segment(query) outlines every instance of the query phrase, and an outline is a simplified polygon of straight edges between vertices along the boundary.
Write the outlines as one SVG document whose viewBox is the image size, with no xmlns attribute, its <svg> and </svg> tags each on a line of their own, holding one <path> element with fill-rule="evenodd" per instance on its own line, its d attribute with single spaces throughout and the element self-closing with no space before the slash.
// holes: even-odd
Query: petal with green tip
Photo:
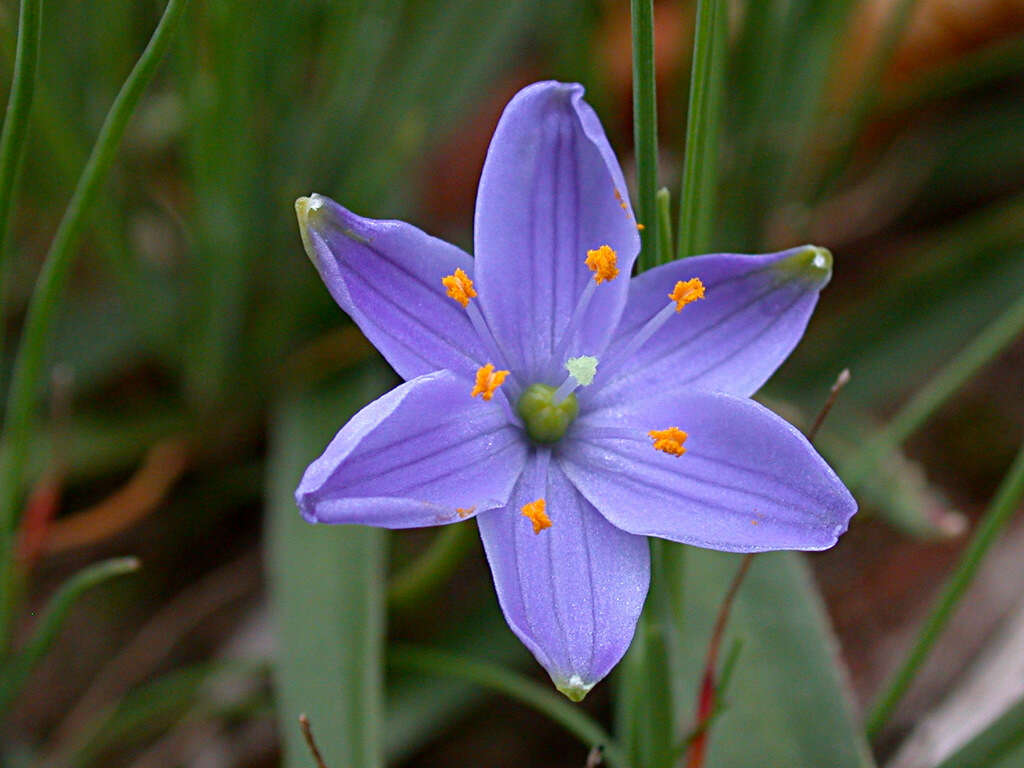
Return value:
<svg viewBox="0 0 1024 768">
<path fill-rule="evenodd" d="M 317 194 L 297 199 L 295 207 L 304 248 L 334 299 L 403 378 L 409 379 L 444 368 L 471 377 L 487 356 L 465 310 L 447 296 L 441 280 L 459 267 L 472 276 L 473 260 L 463 251 L 404 222 L 372 219 L 357 216 L 329 198 Z"/>
<path fill-rule="evenodd" d="M 629 646 L 649 585 L 649 549 L 645 538 L 624 532 L 613 526 L 581 496 L 554 460 L 548 466 L 546 482 L 536 483 L 536 461 L 534 457 L 523 472 L 507 507 L 482 512 L 477 519 L 501 607 L 511 628 L 548 672 L 557 688 L 570 699 L 578 701 L 617 664 Z M 529 520 L 520 514 L 523 504 L 544 497 L 551 526 L 535 534 Z"/>
<path fill-rule="evenodd" d="M 677 281 L 698 277 L 705 286 L 705 298 L 688 305 L 670 319 L 642 347 L 623 370 L 614 373 L 615 380 L 602 382 L 598 371 L 599 391 L 593 404 L 606 405 L 649 388 L 654 393 L 668 386 L 716 391 L 746 397 L 757 391 L 792 351 L 802 337 L 821 290 L 831 278 L 832 258 L 827 250 L 814 246 L 806 246 L 764 255 L 714 254 L 681 260 L 644 272 L 631 281 L 628 303 L 607 358 L 612 358 L 668 300 L 667 295 Z"/>
</svg>

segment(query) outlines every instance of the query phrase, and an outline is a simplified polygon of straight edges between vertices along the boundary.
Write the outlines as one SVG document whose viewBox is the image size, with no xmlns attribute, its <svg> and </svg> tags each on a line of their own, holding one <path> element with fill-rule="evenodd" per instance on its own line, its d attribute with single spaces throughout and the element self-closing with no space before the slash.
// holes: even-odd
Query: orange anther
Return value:
<svg viewBox="0 0 1024 768">
<path fill-rule="evenodd" d="M 670 427 L 666 429 L 649 431 L 648 434 L 652 439 L 654 449 L 660 451 L 679 457 L 687 451 L 683 445 L 687 438 L 688 434 L 676 427 Z"/>
<path fill-rule="evenodd" d="M 552 523 L 545 511 L 546 504 L 544 498 L 540 498 L 532 502 L 526 504 L 522 508 L 521 514 L 530 520 L 533 526 L 533 533 L 538 534 L 543 530 L 551 527 Z"/>
<path fill-rule="evenodd" d="M 617 266 L 617 254 L 609 245 L 602 245 L 598 249 L 588 250 L 585 262 L 587 267 L 594 272 L 594 279 L 597 284 L 614 279 L 619 273 Z"/>
<path fill-rule="evenodd" d="M 442 278 L 442 284 L 447 290 L 447 296 L 458 302 L 465 308 L 468 304 L 470 299 L 478 295 L 474 288 L 473 282 L 461 268 L 457 268 L 453 274 Z"/>
<path fill-rule="evenodd" d="M 494 393 L 509 374 L 509 370 L 501 370 L 495 371 L 493 364 L 489 363 L 477 370 L 474 387 L 471 391 L 471 398 L 481 394 L 483 400 L 488 401 L 492 399 Z"/>
<path fill-rule="evenodd" d="M 705 289 L 702 281 L 698 278 L 693 278 L 687 281 L 678 281 L 675 285 L 673 291 L 667 296 L 676 303 L 676 312 L 681 311 L 684 306 L 699 299 L 703 299 L 705 294 Z"/>
</svg>

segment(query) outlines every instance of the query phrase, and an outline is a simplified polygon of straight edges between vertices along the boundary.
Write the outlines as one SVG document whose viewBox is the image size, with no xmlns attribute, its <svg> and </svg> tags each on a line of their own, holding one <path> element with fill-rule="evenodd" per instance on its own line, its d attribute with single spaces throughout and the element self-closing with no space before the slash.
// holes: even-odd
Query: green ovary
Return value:
<svg viewBox="0 0 1024 768">
<path fill-rule="evenodd" d="M 535 442 L 547 444 L 554 443 L 561 439 L 578 414 L 579 406 L 574 394 L 569 395 L 557 405 L 551 403 L 557 387 L 540 384 L 533 384 L 524 391 L 517 404 L 517 412 L 523 420 L 527 433 Z"/>
</svg>

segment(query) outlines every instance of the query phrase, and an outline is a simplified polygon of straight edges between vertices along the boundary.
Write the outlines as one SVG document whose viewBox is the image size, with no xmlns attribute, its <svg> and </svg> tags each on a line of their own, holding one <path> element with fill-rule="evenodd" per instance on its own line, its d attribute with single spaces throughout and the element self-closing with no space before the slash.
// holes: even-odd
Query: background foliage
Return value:
<svg viewBox="0 0 1024 768">
<path fill-rule="evenodd" d="M 368 216 L 406 219 L 468 248 L 476 180 L 499 109 L 521 84 L 546 77 L 583 82 L 630 174 L 633 160 L 629 4 L 593 1 L 367 0 L 276 3 L 192 0 L 155 78 L 144 93 L 85 225 L 66 290 L 50 299 L 54 315 L 24 476 L 16 486 L 14 593 L 19 599 L 0 689 L 0 763 L 57 765 L 308 764 L 295 717 L 308 710 L 331 768 L 394 764 L 583 764 L 586 750 L 536 713 L 491 695 L 496 690 L 538 708 L 588 744 L 612 728 L 629 762 L 668 763 L 689 728 L 707 633 L 735 563 L 728 556 L 693 553 L 665 557 L 681 637 L 650 617 L 616 684 L 601 686 L 580 714 L 515 670 L 546 684 L 499 617 L 474 529 L 402 534 L 300 525 L 289 495 L 303 467 L 350 414 L 397 380 L 333 303 L 302 254 L 291 204 L 297 196 L 319 191 Z M 988 503 L 1017 450 L 1024 423 L 1024 150 L 1024 4 L 978 0 L 968 10 L 944 0 L 771 0 L 702 4 L 705 40 L 719 40 L 691 81 L 695 3 L 653 4 L 660 146 L 654 177 L 680 201 L 687 137 L 704 166 L 685 175 L 705 193 L 686 203 L 711 225 L 682 235 L 701 250 L 758 252 L 814 241 L 836 253 L 836 274 L 803 343 L 762 397 L 800 426 L 808 425 L 841 368 L 854 374 L 817 443 L 858 495 L 863 510 L 837 550 L 811 559 L 850 668 L 842 666 L 826 611 L 804 558 L 784 554 L 759 560 L 738 599 L 726 647 L 737 637 L 736 667 L 711 735 L 709 766 L 749 765 L 756 758 L 796 766 L 872 764 L 858 716 L 909 643 L 907 634 L 963 544 L 956 537 Z M 107 111 L 165 9 L 151 0 L 47 1 L 25 154 L 7 235 L 2 382 L 6 399 L 36 277 Z M 1008 598 L 970 614 L 978 630 L 951 651 L 958 664 L 927 672 L 874 746 L 885 757 L 928 705 L 956 686 L 955 672 L 1014 601 Z M 142 570 L 84 593 L 30 660 L 39 614 L 68 577 L 94 562 L 128 554 L 140 557 Z M 646 725 L 629 717 L 629 703 L 650 700 L 638 655 L 665 652 L 686 720 Z M 999 765 L 1024 731 L 1007 716 L 958 764 Z M 12 82 L 19 10 L 9 1 L 0 8 L 0 82 Z"/>
</svg>

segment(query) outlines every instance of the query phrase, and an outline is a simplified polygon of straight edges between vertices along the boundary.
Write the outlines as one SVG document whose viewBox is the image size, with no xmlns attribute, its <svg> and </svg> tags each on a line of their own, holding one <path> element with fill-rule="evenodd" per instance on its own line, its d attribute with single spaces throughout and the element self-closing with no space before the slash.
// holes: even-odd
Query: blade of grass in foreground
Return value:
<svg viewBox="0 0 1024 768">
<path fill-rule="evenodd" d="M 30 302 L 8 396 L 0 454 L 0 648 L 5 647 L 15 605 L 12 554 L 14 536 L 29 440 L 32 432 L 39 400 L 39 390 L 53 319 L 62 298 L 73 258 L 89 212 L 111 167 L 128 122 L 169 45 L 188 0 L 170 0 L 149 42 L 118 94 L 107 116 L 48 252 Z"/>
<path fill-rule="evenodd" d="M 930 652 L 934 644 L 945 628 L 955 608 L 967 589 L 988 551 L 1024 496 L 1024 446 L 1023 444 L 988 509 L 978 525 L 956 570 L 944 589 L 919 633 L 912 648 L 901 665 L 892 676 L 870 712 L 866 726 L 869 737 L 877 736 L 885 725 Z"/>
<path fill-rule="evenodd" d="M 688 111 L 684 168 L 681 189 L 680 215 L 676 259 L 710 251 L 718 172 L 719 129 L 722 94 L 726 71 L 728 10 L 723 0 L 701 0 L 698 4 Z"/>
<path fill-rule="evenodd" d="M 328 765 L 367 768 L 382 767 L 383 672 L 386 531 L 360 526 L 312 526 L 301 519 L 292 495 L 307 464 L 317 456 L 340 425 L 391 379 L 378 365 L 345 377 L 333 391 L 294 393 L 274 414 L 269 448 L 267 505 L 269 539 L 268 572 L 277 646 L 274 673 L 279 728 L 284 746 L 284 766 L 305 768 L 309 763 L 307 748 L 298 725 L 298 717 L 305 712 L 317 727 L 317 739 Z"/>
</svg>

